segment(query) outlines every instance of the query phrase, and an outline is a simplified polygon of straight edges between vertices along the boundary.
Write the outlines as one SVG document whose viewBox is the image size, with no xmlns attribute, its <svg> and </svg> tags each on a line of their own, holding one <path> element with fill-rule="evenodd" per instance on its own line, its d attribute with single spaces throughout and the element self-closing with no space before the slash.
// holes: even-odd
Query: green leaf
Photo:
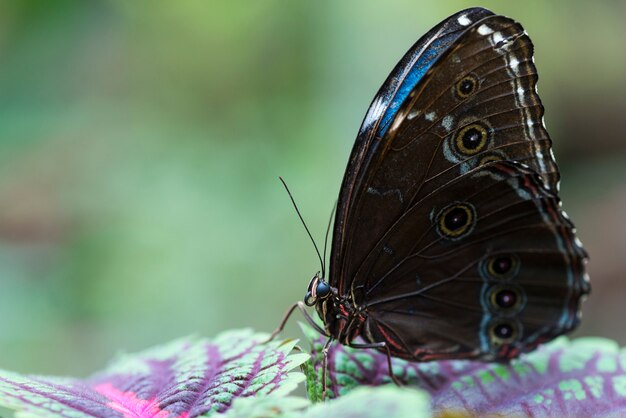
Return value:
<svg viewBox="0 0 626 418">
<path fill-rule="evenodd" d="M 301 412 L 311 404 L 307 399 L 299 397 L 280 397 L 272 395 L 266 397 L 240 398 L 234 401 L 231 408 L 224 414 L 217 414 L 221 418 L 268 418 L 272 417 L 289 418 L 302 417 Z"/>
<path fill-rule="evenodd" d="M 425 392 L 410 388 L 403 388 L 392 385 L 377 387 L 370 387 L 364 386 L 355 389 L 345 396 L 325 403 L 319 403 L 310 408 L 302 417 L 307 418 L 322 418 L 331 417 L 354 418 L 377 418 L 381 417 L 396 418 L 412 418 L 431 417 L 430 398 Z"/>
</svg>

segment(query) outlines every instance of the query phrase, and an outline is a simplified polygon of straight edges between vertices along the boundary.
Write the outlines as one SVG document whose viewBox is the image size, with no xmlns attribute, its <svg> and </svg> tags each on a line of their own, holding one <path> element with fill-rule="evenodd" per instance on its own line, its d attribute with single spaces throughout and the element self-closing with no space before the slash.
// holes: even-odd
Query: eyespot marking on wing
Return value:
<svg viewBox="0 0 626 418">
<path fill-rule="evenodd" d="M 525 308 L 526 298 L 521 288 L 517 286 L 513 286 L 509 283 L 505 284 L 498 284 L 491 287 L 484 293 L 484 304 L 489 307 L 489 310 L 495 314 L 506 316 L 510 316 L 518 313 Z"/>
<path fill-rule="evenodd" d="M 485 148 L 490 138 L 489 131 L 488 129 L 480 123 L 474 123 L 460 129 L 455 136 L 454 144 L 456 151 L 462 155 L 469 156 L 477 154 Z"/>
<path fill-rule="evenodd" d="M 454 90 L 456 96 L 460 99 L 465 99 L 473 94 L 478 90 L 479 82 L 478 78 L 472 74 L 468 74 L 456 83 Z"/>
<path fill-rule="evenodd" d="M 436 227 L 438 232 L 441 237 L 452 240 L 458 240 L 470 234 L 476 222 L 476 212 L 474 206 L 466 202 L 455 202 L 441 210 L 436 217 Z"/>
<path fill-rule="evenodd" d="M 520 261 L 517 256 L 510 254 L 500 254 L 502 255 L 493 256 L 483 260 L 479 267 L 479 271 L 482 277 L 488 280 L 495 281 L 510 280 L 516 276 L 519 271 L 520 265 Z"/>
<path fill-rule="evenodd" d="M 492 345 L 497 347 L 504 344 L 508 344 L 512 343 L 519 337 L 520 333 L 520 326 L 516 321 L 498 320 L 493 323 L 489 328 L 489 334 Z"/>
</svg>

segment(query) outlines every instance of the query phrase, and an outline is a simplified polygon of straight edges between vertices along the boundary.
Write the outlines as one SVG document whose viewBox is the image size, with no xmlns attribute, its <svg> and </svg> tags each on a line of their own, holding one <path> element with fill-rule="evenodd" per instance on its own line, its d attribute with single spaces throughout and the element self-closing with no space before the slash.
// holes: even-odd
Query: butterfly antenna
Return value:
<svg viewBox="0 0 626 418">
<path fill-rule="evenodd" d="M 329 233 L 331 226 L 333 218 L 333 216 L 336 210 L 337 206 L 337 201 L 335 201 L 335 203 L 331 212 L 328 223 L 325 236 L 324 244 L 323 257 L 324 263 L 326 262 L 327 245 L 328 241 Z M 324 264 L 322 269 L 323 273 L 325 272 L 325 264 Z M 322 274 L 322 278 L 325 278 L 325 276 L 326 275 Z"/>
<path fill-rule="evenodd" d="M 302 216 L 292 195 L 286 183 L 283 178 L 279 176 L 279 178 L 287 192 L 298 215 L 310 239 L 314 246 L 316 252 L 319 259 L 322 271 L 322 277 L 325 277 L 325 266 L 322 258 L 318 248 L 315 241 L 306 224 Z"/>
</svg>

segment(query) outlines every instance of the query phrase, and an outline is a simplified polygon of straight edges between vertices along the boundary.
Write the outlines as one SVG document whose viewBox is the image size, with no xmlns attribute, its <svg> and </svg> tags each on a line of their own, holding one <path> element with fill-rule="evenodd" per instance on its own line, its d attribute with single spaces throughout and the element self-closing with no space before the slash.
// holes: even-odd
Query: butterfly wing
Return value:
<svg viewBox="0 0 626 418">
<path fill-rule="evenodd" d="M 419 201 L 393 225 L 367 257 L 351 290 L 367 315 L 362 336 L 371 342 L 386 341 L 394 356 L 418 360 L 463 357 L 493 359 L 510 358 L 533 348 L 540 343 L 572 329 L 577 324 L 581 295 L 588 292 L 588 284 L 584 277 L 585 252 L 576 240 L 571 222 L 563 215 L 558 198 L 548 190 L 539 175 L 527 166 L 512 162 L 492 162 L 463 174 Z"/>
<path fill-rule="evenodd" d="M 364 325 L 364 336 L 371 341 L 397 342 L 394 354 L 405 358 L 466 357 L 510 357 L 575 326 L 580 297 L 588 291 L 584 271 L 584 250 L 576 244 L 572 226 L 560 211 L 557 197 L 558 171 L 551 153 L 551 143 L 542 121 L 543 109 L 535 88 L 537 79 L 532 44 L 521 25 L 507 18 L 485 13 L 477 8 L 453 16 L 443 23 L 457 22 L 460 34 L 439 51 L 436 58 L 390 115 L 381 111 L 376 122 L 366 118 L 362 131 L 369 134 L 356 143 L 341 191 L 333 241 L 330 282 L 342 294 L 352 293 L 356 305 L 367 308 L 368 321 Z M 452 211 L 457 221 L 473 216 L 471 233 L 447 238 L 437 226 L 437 214 L 457 204 L 467 204 L 473 212 Z M 519 267 L 512 283 L 492 289 L 494 276 L 483 271 L 498 253 Z M 507 209 L 484 218 L 491 210 L 483 200 L 490 196 L 473 189 L 483 187 L 484 179 L 497 179 L 498 199 L 487 199 Z M 516 298 L 516 310 L 494 311 L 487 301 Z M 522 222 L 516 230 L 496 234 L 491 226 L 514 222 Z M 422 238 L 435 231 L 428 241 L 428 250 L 447 257 L 423 257 Z M 492 330 L 515 332 L 515 339 L 493 339 Z M 493 163 L 499 160 L 525 163 L 525 168 Z M 523 255 L 535 252 L 551 254 L 547 257 Z M 467 189 L 479 194 L 470 201 Z M 501 322 L 503 314 L 514 319 Z"/>
<path fill-rule="evenodd" d="M 352 238 L 346 233 L 353 230 L 352 226 L 361 215 L 362 209 L 356 210 L 355 204 L 366 190 L 365 177 L 373 163 L 371 159 L 378 158 L 381 140 L 399 109 L 416 86 L 445 50 L 464 33 L 469 25 L 494 14 L 488 10 L 480 8 L 472 8 L 457 13 L 436 26 L 414 44 L 393 70 L 375 97 L 364 119 L 350 157 L 341 188 L 335 220 L 331 256 L 332 284 L 342 292 L 346 289 L 344 278 L 350 277 L 353 267 L 359 263 L 346 261 L 357 254 L 362 254 L 361 248 L 350 248 L 349 242 Z M 386 210 L 384 201 L 376 198 L 372 212 L 378 209 Z M 376 237 L 372 237 L 363 247 L 371 247 Z M 395 211 L 388 219 L 397 218 L 399 212 Z M 393 189 L 381 193 L 394 193 Z M 382 228 L 376 234 L 381 235 Z"/>
</svg>

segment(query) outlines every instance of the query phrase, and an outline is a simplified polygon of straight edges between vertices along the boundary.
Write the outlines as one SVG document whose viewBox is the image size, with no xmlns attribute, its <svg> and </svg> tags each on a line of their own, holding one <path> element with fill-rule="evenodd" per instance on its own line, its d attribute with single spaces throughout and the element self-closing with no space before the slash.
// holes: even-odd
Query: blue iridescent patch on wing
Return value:
<svg viewBox="0 0 626 418">
<path fill-rule="evenodd" d="M 386 132 L 400 107 L 409 94 L 432 66 L 436 60 L 463 32 L 454 32 L 443 36 L 434 40 L 431 44 L 420 56 L 414 64 L 402 82 L 397 92 L 390 103 L 382 118 L 377 132 L 377 136 L 382 137 Z"/>
</svg>

